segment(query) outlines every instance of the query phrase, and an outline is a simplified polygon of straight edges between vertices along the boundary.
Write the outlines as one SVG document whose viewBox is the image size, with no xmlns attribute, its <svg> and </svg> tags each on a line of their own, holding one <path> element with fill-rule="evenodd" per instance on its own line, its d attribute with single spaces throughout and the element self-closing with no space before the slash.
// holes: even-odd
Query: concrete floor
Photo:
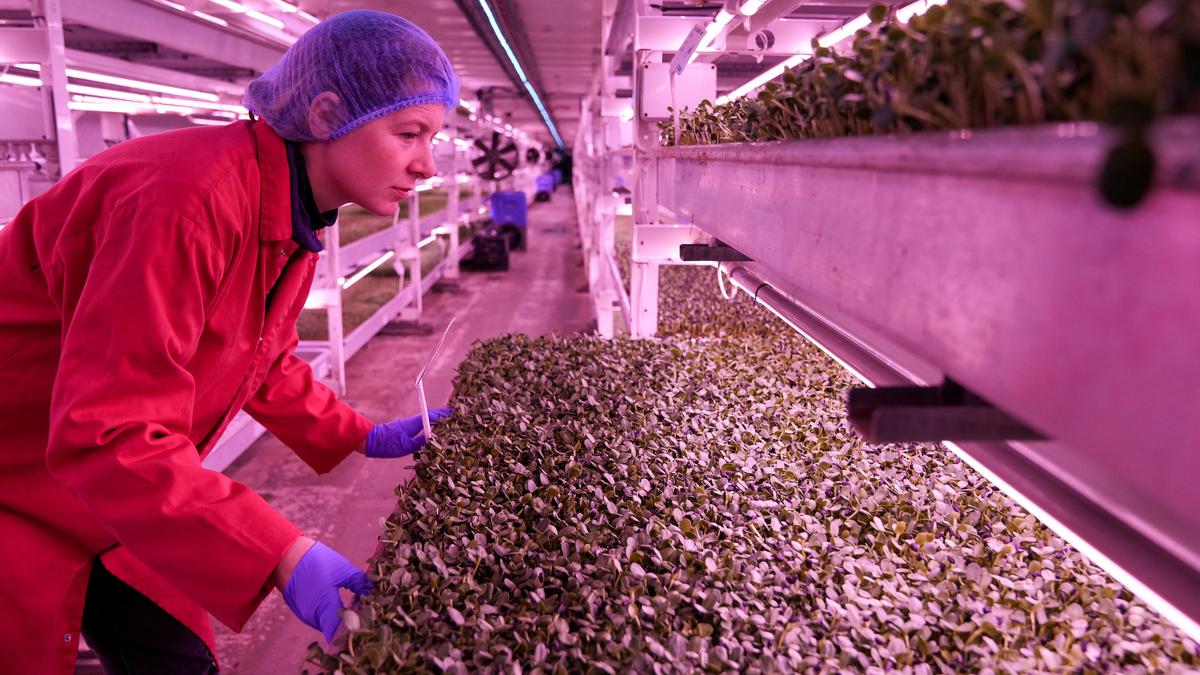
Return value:
<svg viewBox="0 0 1200 675">
<path fill-rule="evenodd" d="M 517 331 L 533 335 L 574 333 L 593 329 L 594 322 L 587 294 L 580 291 L 585 282 L 575 220 L 575 208 L 569 187 L 562 186 L 551 199 L 530 209 L 529 250 L 513 252 L 509 272 L 463 273 L 459 286 L 426 295 L 422 321 L 435 329 L 433 335 L 413 337 L 377 336 L 347 364 L 347 401 L 374 421 L 387 421 L 420 411 L 411 381 L 452 315 L 459 317 L 442 352 L 425 380 L 430 406 L 442 406 L 449 398 L 456 368 L 474 342 Z M 226 473 L 257 490 L 280 512 L 308 534 L 334 548 L 361 568 L 375 549 L 382 519 L 392 512 L 397 501 L 393 490 L 411 476 L 411 460 L 372 460 L 355 454 L 326 476 L 317 476 L 279 441 L 269 434 L 258 441 Z M 278 593 L 271 594 L 239 635 L 217 624 L 218 656 L 223 672 L 255 674 L 301 672 L 308 645 L 321 636 L 294 618 Z"/>
</svg>

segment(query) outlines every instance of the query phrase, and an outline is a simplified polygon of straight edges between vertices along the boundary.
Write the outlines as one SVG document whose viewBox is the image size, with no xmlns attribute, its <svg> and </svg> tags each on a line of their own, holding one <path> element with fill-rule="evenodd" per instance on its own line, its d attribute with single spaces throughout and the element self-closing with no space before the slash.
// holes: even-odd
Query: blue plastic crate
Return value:
<svg viewBox="0 0 1200 675">
<path fill-rule="evenodd" d="M 554 181 L 555 187 L 563 182 L 563 175 L 561 169 L 553 169 L 550 173 L 554 177 Z"/>
<path fill-rule="evenodd" d="M 514 224 L 524 228 L 527 224 L 527 205 L 526 196 L 523 192 L 507 191 L 492 193 L 490 201 L 492 221 L 497 225 Z"/>
<path fill-rule="evenodd" d="M 555 190 L 556 184 L 553 174 L 546 173 L 537 177 L 536 182 L 536 191 L 550 193 Z"/>
</svg>

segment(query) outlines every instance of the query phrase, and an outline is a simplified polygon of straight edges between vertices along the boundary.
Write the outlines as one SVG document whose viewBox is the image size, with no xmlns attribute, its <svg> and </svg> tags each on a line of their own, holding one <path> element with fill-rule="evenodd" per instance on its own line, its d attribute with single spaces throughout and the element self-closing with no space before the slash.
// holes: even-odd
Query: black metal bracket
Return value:
<svg viewBox="0 0 1200 675">
<path fill-rule="evenodd" d="M 753 261 L 750 257 L 719 241 L 715 241 L 712 245 L 700 244 L 680 244 L 680 259 L 685 262 L 705 261 L 726 262 L 744 262 Z"/>
<path fill-rule="evenodd" d="M 852 388 L 848 394 L 848 413 L 852 425 L 870 443 L 955 441 L 1045 440 L 1046 436 L 1007 414 L 950 379 L 946 379 L 940 387 L 904 387 Z"/>
</svg>

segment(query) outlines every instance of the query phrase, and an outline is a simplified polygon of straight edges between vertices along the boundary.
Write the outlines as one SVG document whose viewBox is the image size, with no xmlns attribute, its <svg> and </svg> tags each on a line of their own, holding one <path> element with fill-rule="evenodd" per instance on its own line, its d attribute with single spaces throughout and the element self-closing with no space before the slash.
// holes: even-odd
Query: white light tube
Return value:
<svg viewBox="0 0 1200 675">
<path fill-rule="evenodd" d="M 524 86 L 529 93 L 544 121 L 560 148 L 564 149 L 565 145 L 540 97 L 529 81 L 519 61 L 505 37 L 497 21 L 487 0 L 476 0 L 484 12 L 492 29 L 517 73 Z"/>
<path fill-rule="evenodd" d="M 252 9 L 232 0 L 209 0 L 209 1 L 234 13 L 240 14 L 244 14 L 248 17 L 283 31 L 285 25 L 281 20 L 271 17 L 256 10 Z"/>
<path fill-rule="evenodd" d="M 68 101 L 68 108 L 72 110 L 107 112 L 126 114 L 136 114 L 140 112 L 139 107 L 131 103 L 124 104 L 120 102 L 104 103 L 95 103 L 75 101 Z"/>
<path fill-rule="evenodd" d="M 68 83 L 65 88 L 69 93 L 87 95 L 145 103 L 149 103 L 151 99 L 148 95 L 103 88 Z"/>
<path fill-rule="evenodd" d="M 245 13 L 248 9 L 239 3 L 232 0 L 209 0 L 209 1 L 234 13 Z"/>
<path fill-rule="evenodd" d="M 450 137 L 444 132 L 440 131 L 435 134 L 434 138 L 441 141 L 449 141 Z"/>
<path fill-rule="evenodd" d="M 105 75 L 71 68 L 67 68 L 66 73 L 68 77 L 143 90 L 174 94 L 215 103 L 221 101 L 217 94 L 152 83 L 120 77 Z M 15 64 L 19 67 L 40 72 L 41 68 L 40 64 Z"/>
<path fill-rule="evenodd" d="M 739 13 L 747 17 L 755 15 L 768 0 L 743 0 L 738 9 Z"/>
<path fill-rule="evenodd" d="M 224 126 L 232 123 L 228 120 L 219 120 L 191 117 L 189 119 L 193 124 L 211 126 Z"/>
<path fill-rule="evenodd" d="M 436 234 L 431 234 L 431 235 L 419 241 L 417 245 L 418 249 L 423 248 L 437 241 L 438 238 Z"/>
<path fill-rule="evenodd" d="M 68 92 L 76 94 L 144 103 L 150 103 L 198 108 L 229 113 L 235 115 L 248 113 L 245 108 L 239 105 L 203 102 L 169 97 L 161 97 L 98 87 L 69 83 L 65 86 Z"/>
<path fill-rule="evenodd" d="M 415 187 L 413 191 L 418 193 L 430 190 L 434 188 L 435 186 L 429 183 L 424 183 Z"/>
<path fill-rule="evenodd" d="M 280 30 L 284 30 L 285 26 L 283 21 L 270 16 L 256 10 L 248 9 L 245 14 L 250 18 Z"/>
<path fill-rule="evenodd" d="M 811 57 L 807 54 L 795 55 L 780 63 L 732 91 L 728 94 L 718 97 L 716 101 L 718 106 L 741 97 L 782 75 L 786 69 L 792 68 Z"/>
<path fill-rule="evenodd" d="M 758 296 L 758 289 L 751 289 L 745 286 L 730 275 L 729 280 L 738 288 L 747 294 L 757 299 L 758 303 L 770 311 L 828 356 L 835 361 L 856 378 L 871 388 L 875 388 L 875 383 L 851 366 L 798 326 Z"/>
<path fill-rule="evenodd" d="M 304 19 L 314 24 L 320 23 L 320 20 L 308 13 L 303 11 L 298 11 L 299 16 Z"/>
<path fill-rule="evenodd" d="M 870 25 L 872 20 L 866 13 L 858 16 L 834 30 L 818 38 L 818 44 L 822 47 L 829 48 L 842 41 L 851 37 L 860 30 Z"/>
<path fill-rule="evenodd" d="M 198 10 L 196 10 L 191 13 L 198 18 L 223 27 L 228 27 L 228 22 L 223 19 L 216 17 Z"/>
<path fill-rule="evenodd" d="M 286 13 L 295 13 L 298 11 L 298 7 L 285 0 L 271 0 L 280 10 Z"/>
<path fill-rule="evenodd" d="M 716 37 L 732 19 L 734 15 L 722 7 L 711 23 L 706 27 L 704 35 L 688 60 L 689 66 L 699 55 L 700 51 L 706 49 Z"/>
<path fill-rule="evenodd" d="M 181 12 L 186 12 L 187 8 L 183 5 L 173 2 L 169 0 L 156 0 L 158 3 L 166 6 Z"/>
<path fill-rule="evenodd" d="M 389 251 L 371 263 L 357 272 L 348 279 L 339 279 L 339 284 L 345 289 L 349 288 L 364 277 L 369 274 L 395 255 L 395 251 Z"/>
<path fill-rule="evenodd" d="M 5 73 L 0 75 L 0 83 L 2 83 L 32 87 L 38 87 L 42 86 L 40 79 L 15 75 Z"/>
</svg>

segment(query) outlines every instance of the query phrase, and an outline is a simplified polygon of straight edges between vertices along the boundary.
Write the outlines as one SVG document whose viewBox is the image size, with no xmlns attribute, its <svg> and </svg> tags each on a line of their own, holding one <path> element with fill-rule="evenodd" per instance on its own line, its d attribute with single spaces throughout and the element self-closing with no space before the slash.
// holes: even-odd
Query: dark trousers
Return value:
<svg viewBox="0 0 1200 675">
<path fill-rule="evenodd" d="M 166 673 L 177 674 L 212 674 L 218 672 L 214 659 L 205 643 L 187 627 L 149 599 L 107 571 L 97 558 L 93 565 L 86 596 L 82 632 L 87 644 L 97 655 L 106 674 L 133 675 Z"/>
</svg>

